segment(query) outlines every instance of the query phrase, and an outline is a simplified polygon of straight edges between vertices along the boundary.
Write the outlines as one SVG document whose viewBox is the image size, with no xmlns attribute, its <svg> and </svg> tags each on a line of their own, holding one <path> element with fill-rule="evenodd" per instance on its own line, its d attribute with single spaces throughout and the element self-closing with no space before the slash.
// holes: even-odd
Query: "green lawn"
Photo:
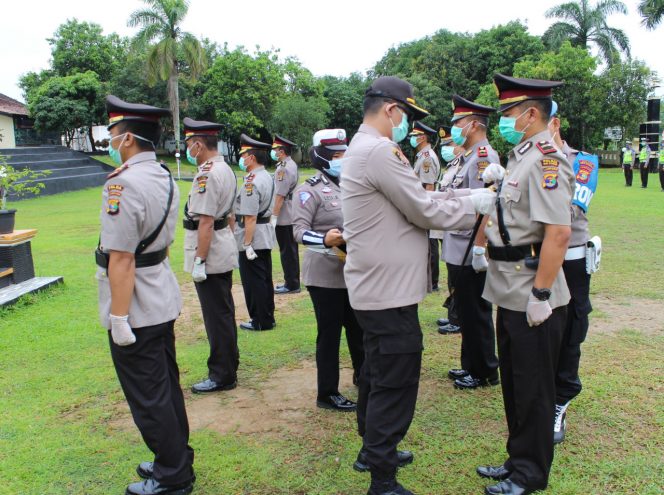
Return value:
<svg viewBox="0 0 664 495">
<path fill-rule="evenodd" d="M 98 323 L 93 251 L 97 241 L 101 191 L 89 190 L 18 202 L 17 228 L 36 228 L 40 231 L 33 245 L 37 275 L 64 275 L 65 285 L 0 311 L 0 493 L 13 495 L 42 494 L 122 494 L 127 483 L 135 481 L 135 464 L 151 458 L 136 429 L 127 422 L 126 408 L 110 359 L 106 334 Z M 549 492 L 557 494 L 662 494 L 664 475 L 661 450 L 664 443 L 664 383 L 662 369 L 664 350 L 664 318 L 658 302 L 664 299 L 664 262 L 661 257 L 664 198 L 653 175 L 650 189 L 624 188 L 620 170 L 601 171 L 599 190 L 591 207 L 592 232 L 604 237 L 603 269 L 593 278 L 593 295 L 606 306 L 597 305 L 582 361 L 583 394 L 570 407 L 568 440 L 557 448 Z M 209 428 L 193 428 L 191 442 L 196 451 L 197 494 L 333 494 L 356 495 L 365 493 L 369 477 L 355 473 L 350 466 L 359 447 L 353 415 L 340 415 L 308 407 L 294 425 L 264 434 L 220 434 Z M 400 472 L 399 479 L 417 494 L 480 494 L 486 484 L 473 473 L 477 464 L 503 462 L 506 431 L 499 388 L 466 393 L 454 391 L 445 377 L 447 369 L 458 364 L 460 338 L 439 336 L 431 322 L 441 314 L 441 294 L 431 294 L 419 309 L 426 341 L 422 384 L 416 417 L 403 446 L 416 452 L 415 464 Z M 277 330 L 258 335 L 240 332 L 240 387 L 258 389 L 281 369 L 297 369 L 303 361 L 314 359 L 315 322 L 310 302 L 306 295 L 280 307 Z M 206 374 L 207 343 L 200 316 L 178 321 L 178 358 L 183 386 L 187 388 Z M 190 290 L 189 276 L 182 273 L 182 231 L 180 225 L 170 259 L 185 290 Z M 646 326 L 626 318 L 615 324 L 613 310 L 618 307 L 627 315 L 640 306 L 653 308 Z M 274 251 L 275 282 L 281 279 L 278 257 Z M 182 202 L 191 183 L 181 182 Z M 198 400 L 187 395 L 188 408 Z M 264 421 L 270 421 L 272 411 L 266 409 Z M 313 172 L 304 170 L 302 180 Z"/>
</svg>

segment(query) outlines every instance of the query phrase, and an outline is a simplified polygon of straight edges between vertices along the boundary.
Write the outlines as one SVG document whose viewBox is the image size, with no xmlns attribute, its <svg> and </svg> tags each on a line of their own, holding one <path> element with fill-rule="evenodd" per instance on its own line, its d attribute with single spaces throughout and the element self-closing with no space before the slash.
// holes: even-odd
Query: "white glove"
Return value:
<svg viewBox="0 0 664 495">
<path fill-rule="evenodd" d="M 248 260 L 253 260 L 257 258 L 257 255 L 251 245 L 247 245 L 249 246 L 245 246 L 245 253 Z"/>
<path fill-rule="evenodd" d="M 274 227 L 276 227 L 277 223 L 278 216 L 274 215 L 272 215 L 270 220 L 270 224 Z"/>
<path fill-rule="evenodd" d="M 200 283 L 207 279 L 206 270 L 206 266 L 205 262 L 193 265 L 193 269 L 191 273 L 194 282 Z"/>
<path fill-rule="evenodd" d="M 476 212 L 482 215 L 487 215 L 491 213 L 495 206 L 495 201 L 496 193 L 493 191 L 482 189 L 482 191 L 489 191 L 481 194 L 471 194 L 470 198 L 472 202 Z"/>
<path fill-rule="evenodd" d="M 531 327 L 540 325 L 550 317 L 552 313 L 552 310 L 548 300 L 546 301 L 541 301 L 538 299 L 531 293 L 528 300 L 526 312 L 527 320 L 528 323 Z"/>
<path fill-rule="evenodd" d="M 482 181 L 485 183 L 492 183 L 497 181 L 501 181 L 505 175 L 505 170 L 500 164 L 496 163 L 490 163 L 485 169 L 481 177 Z"/>
<path fill-rule="evenodd" d="M 474 246 L 473 249 L 472 265 L 473 269 L 477 272 L 485 272 L 488 267 L 488 262 L 485 256 L 486 248 L 479 246 Z"/>
<path fill-rule="evenodd" d="M 136 338 L 128 322 L 128 315 L 122 316 L 117 316 L 110 314 L 111 328 L 111 335 L 114 343 L 119 346 L 127 346 L 136 342 Z"/>
<path fill-rule="evenodd" d="M 482 187 L 477 187 L 479 188 L 474 188 L 470 189 L 470 195 L 490 194 L 494 194 L 496 192 L 491 189 L 492 188 Z"/>
</svg>

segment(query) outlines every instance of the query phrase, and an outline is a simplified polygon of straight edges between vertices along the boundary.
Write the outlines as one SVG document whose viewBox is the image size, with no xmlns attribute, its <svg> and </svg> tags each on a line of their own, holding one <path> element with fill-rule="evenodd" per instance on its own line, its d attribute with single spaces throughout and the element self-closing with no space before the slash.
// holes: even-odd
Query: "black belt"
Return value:
<svg viewBox="0 0 664 495">
<path fill-rule="evenodd" d="M 189 230 L 193 231 L 198 230 L 199 226 L 199 222 L 200 221 L 186 218 L 183 218 L 183 226 L 185 230 Z M 228 219 L 225 216 L 224 218 L 215 220 L 214 223 L 214 230 L 221 230 L 229 225 Z"/>
<path fill-rule="evenodd" d="M 256 219 L 256 224 L 265 224 L 270 223 L 271 217 L 272 216 L 267 216 L 269 217 L 261 217 Z M 244 228 L 245 224 L 243 216 L 238 216 L 236 217 L 237 223 L 241 228 Z"/>
<path fill-rule="evenodd" d="M 135 268 L 141 268 L 153 266 L 159 264 L 167 258 L 168 248 L 163 249 L 158 251 L 138 254 L 135 255 Z M 98 266 L 104 269 L 108 269 L 109 262 L 110 258 L 109 254 L 97 249 L 95 252 L 95 261 Z"/>
<path fill-rule="evenodd" d="M 289 193 L 286 197 L 287 200 L 292 200 L 293 196 L 293 195 L 292 191 L 291 193 Z"/>
<path fill-rule="evenodd" d="M 527 257 L 534 257 L 539 256 L 542 244 L 540 243 L 516 246 L 498 246 L 488 245 L 488 254 L 490 259 L 497 261 L 508 261 L 513 262 L 520 261 Z"/>
</svg>

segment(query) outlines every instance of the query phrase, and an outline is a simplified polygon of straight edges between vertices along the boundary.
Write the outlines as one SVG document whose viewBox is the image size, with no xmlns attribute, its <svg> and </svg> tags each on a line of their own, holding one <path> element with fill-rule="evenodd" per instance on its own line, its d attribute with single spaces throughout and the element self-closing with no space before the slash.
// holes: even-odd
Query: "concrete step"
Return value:
<svg viewBox="0 0 664 495">
<path fill-rule="evenodd" d="M 56 276 L 54 277 L 35 277 L 18 284 L 12 284 L 6 287 L 0 289 L 0 307 L 12 305 L 24 295 L 38 292 L 52 286 L 63 283 L 63 276 Z"/>
<path fill-rule="evenodd" d="M 6 148 L 0 148 L 0 154 L 6 155 L 10 155 L 15 156 L 29 154 L 43 154 L 66 151 L 72 151 L 67 148 L 63 146 L 38 146 L 34 147 L 28 147 Z"/>
<path fill-rule="evenodd" d="M 86 163 L 80 166 L 56 168 L 54 169 L 46 169 L 41 171 L 43 172 L 49 174 L 41 178 L 35 180 L 38 182 L 42 182 L 45 180 L 53 180 L 54 178 L 65 177 L 76 175 L 82 175 L 99 172 L 104 172 L 107 174 L 102 167 L 93 164 L 91 165 Z"/>
<path fill-rule="evenodd" d="M 61 168 L 68 168 L 78 166 L 86 166 L 90 165 L 91 161 L 88 157 L 63 157 L 57 155 L 58 158 L 38 161 L 24 162 L 17 162 L 9 161 L 8 163 L 17 169 L 21 169 L 28 168 L 32 170 L 51 170 Z M 101 165 L 101 162 L 93 161 L 92 163 Z"/>
<path fill-rule="evenodd" d="M 13 154 L 10 152 L 3 152 L 1 153 L 9 163 L 25 163 L 23 162 L 31 163 L 36 162 L 36 163 L 54 159 L 87 157 L 88 156 L 72 150 L 65 150 L 63 151 L 53 151 L 40 153 L 18 154 Z"/>
<path fill-rule="evenodd" d="M 109 173 L 105 171 L 95 173 L 81 174 L 76 175 L 72 174 L 64 177 L 48 178 L 41 179 L 37 181 L 43 183 L 45 187 L 43 188 L 38 196 L 49 195 L 78 190 L 93 187 L 99 187 L 104 184 Z M 28 193 L 18 198 L 10 194 L 9 197 L 10 201 L 15 201 L 21 199 L 27 199 L 37 196 L 32 194 Z"/>
</svg>

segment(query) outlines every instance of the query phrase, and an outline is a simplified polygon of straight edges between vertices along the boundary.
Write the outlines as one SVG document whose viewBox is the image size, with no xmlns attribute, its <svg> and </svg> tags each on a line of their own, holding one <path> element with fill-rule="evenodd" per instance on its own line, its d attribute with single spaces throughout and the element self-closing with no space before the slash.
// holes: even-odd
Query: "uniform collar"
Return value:
<svg viewBox="0 0 664 495">
<path fill-rule="evenodd" d="M 475 143 L 476 144 L 471 147 L 471 149 L 473 152 L 473 153 L 477 151 L 478 148 L 484 146 L 488 146 L 489 144 L 487 137 Z"/>
<path fill-rule="evenodd" d="M 378 138 L 382 138 L 385 136 L 382 136 L 378 130 L 372 126 L 362 123 L 359 128 L 357 132 L 365 133 Z"/>
<path fill-rule="evenodd" d="M 144 151 L 134 155 L 125 162 L 126 165 L 133 165 L 142 162 L 152 161 L 156 162 L 157 160 L 156 153 L 153 151 Z"/>
<path fill-rule="evenodd" d="M 509 153 L 509 159 L 515 158 L 517 162 L 520 162 L 522 159 L 528 152 L 533 147 L 539 142 L 542 141 L 553 142 L 552 137 L 547 127 L 544 130 L 532 136 L 528 139 L 523 141 L 514 147 Z M 520 150 L 525 150 L 522 152 L 518 151 Z"/>
<path fill-rule="evenodd" d="M 426 146 L 419 151 L 416 155 L 418 157 L 423 153 L 426 151 L 431 151 L 431 149 L 432 149 L 430 144 L 427 144 Z"/>
<path fill-rule="evenodd" d="M 568 159 L 574 154 L 578 154 L 578 150 L 576 150 L 570 147 L 566 141 L 563 141 L 563 145 L 561 151 Z"/>
<path fill-rule="evenodd" d="M 253 169 L 245 175 L 245 178 L 249 177 L 251 175 L 256 175 L 257 173 L 265 170 L 265 168 L 263 165 L 259 165 Z"/>
</svg>

